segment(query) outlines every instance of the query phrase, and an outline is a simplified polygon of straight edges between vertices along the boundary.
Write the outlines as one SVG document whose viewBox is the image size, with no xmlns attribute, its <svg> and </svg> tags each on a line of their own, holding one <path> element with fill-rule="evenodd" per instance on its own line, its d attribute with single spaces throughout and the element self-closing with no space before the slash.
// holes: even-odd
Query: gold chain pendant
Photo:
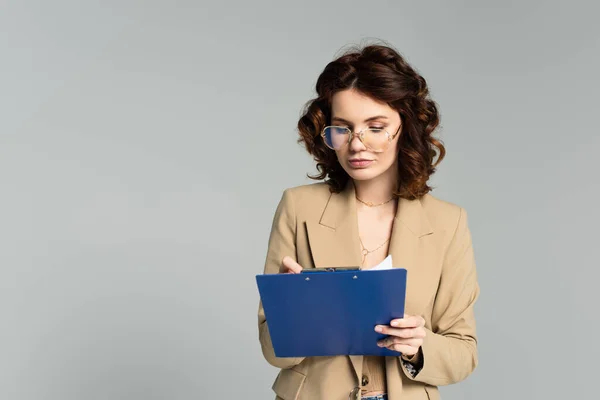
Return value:
<svg viewBox="0 0 600 400">
<path fill-rule="evenodd" d="M 393 200 L 394 200 L 394 197 L 393 197 L 386 201 L 378 204 L 375 204 L 371 202 L 362 200 L 356 196 L 356 199 L 360 202 L 364 204 L 369 207 L 376 207 L 387 204 L 388 203 Z"/>
<path fill-rule="evenodd" d="M 391 237 L 389 237 L 384 242 L 374 249 L 369 251 L 365 247 L 359 235 L 360 244 L 361 242 L 362 254 L 362 264 L 364 267 L 364 263 L 366 258 L 368 254 L 372 253 L 378 250 L 382 247 L 389 241 Z"/>
</svg>

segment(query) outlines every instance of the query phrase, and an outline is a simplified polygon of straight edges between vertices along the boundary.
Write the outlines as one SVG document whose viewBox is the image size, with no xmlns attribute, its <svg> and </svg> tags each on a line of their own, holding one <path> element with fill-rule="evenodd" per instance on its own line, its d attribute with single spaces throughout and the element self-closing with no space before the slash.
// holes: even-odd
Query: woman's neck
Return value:
<svg viewBox="0 0 600 400">
<path fill-rule="evenodd" d="M 390 179 L 372 179 L 374 180 L 362 181 L 354 181 L 356 197 L 362 201 L 374 204 L 380 204 L 389 201 L 393 196 L 396 186 L 396 182 Z"/>
</svg>

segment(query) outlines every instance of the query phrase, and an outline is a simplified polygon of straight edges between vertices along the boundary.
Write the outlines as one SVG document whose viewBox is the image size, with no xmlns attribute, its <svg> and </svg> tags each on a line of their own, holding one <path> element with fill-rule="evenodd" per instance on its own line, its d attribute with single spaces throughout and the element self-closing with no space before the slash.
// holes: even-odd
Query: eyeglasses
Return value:
<svg viewBox="0 0 600 400">
<path fill-rule="evenodd" d="M 326 126 L 322 131 L 321 135 L 327 147 L 333 150 L 339 150 L 348 145 L 352 140 L 354 136 L 357 136 L 367 149 L 374 152 L 382 152 L 386 150 L 391 142 L 398 133 L 400 129 L 394 134 L 392 136 L 389 132 L 382 128 L 367 128 L 355 133 L 347 127 L 339 126 Z"/>
</svg>

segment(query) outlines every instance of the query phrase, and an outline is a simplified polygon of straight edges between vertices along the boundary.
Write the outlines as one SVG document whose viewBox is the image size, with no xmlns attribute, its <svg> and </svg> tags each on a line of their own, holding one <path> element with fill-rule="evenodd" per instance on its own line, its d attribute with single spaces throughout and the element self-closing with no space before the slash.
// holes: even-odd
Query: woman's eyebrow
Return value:
<svg viewBox="0 0 600 400">
<path fill-rule="evenodd" d="M 376 120 L 384 119 L 388 119 L 388 117 L 383 115 L 379 115 L 371 117 L 370 117 L 364 120 L 364 122 L 368 122 Z M 350 125 L 351 123 L 348 121 L 340 117 L 335 116 L 331 118 L 333 119 L 331 120 L 339 121 Z"/>
</svg>

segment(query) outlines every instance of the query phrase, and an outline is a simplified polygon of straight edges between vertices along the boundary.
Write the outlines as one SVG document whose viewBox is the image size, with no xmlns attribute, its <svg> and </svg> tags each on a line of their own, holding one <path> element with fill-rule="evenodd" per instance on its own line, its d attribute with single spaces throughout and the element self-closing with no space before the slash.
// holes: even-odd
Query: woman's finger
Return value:
<svg viewBox="0 0 600 400">
<path fill-rule="evenodd" d="M 283 258 L 282 263 L 282 272 L 293 273 L 300 273 L 303 269 L 301 265 L 299 264 L 289 256 L 287 256 Z"/>
<path fill-rule="evenodd" d="M 391 350 L 399 352 L 407 356 L 412 356 L 418 352 L 418 348 L 416 347 L 411 346 L 402 344 L 393 344 L 391 345 L 386 347 Z"/>
<path fill-rule="evenodd" d="M 419 315 L 404 315 L 404 318 L 399 319 L 395 319 L 390 322 L 390 326 L 401 328 L 416 328 L 425 326 L 425 321 L 423 317 Z"/>
<path fill-rule="evenodd" d="M 388 326 L 382 325 L 378 325 L 375 329 L 377 332 L 392 336 L 403 338 L 425 338 L 426 333 L 425 329 L 421 327 L 417 328 L 393 328 Z"/>
<path fill-rule="evenodd" d="M 421 346 L 423 342 L 421 339 L 408 339 L 393 337 L 389 337 L 379 341 L 378 344 L 379 347 L 386 347 L 390 348 L 391 346 L 398 345 L 404 345 L 417 348 Z"/>
</svg>

